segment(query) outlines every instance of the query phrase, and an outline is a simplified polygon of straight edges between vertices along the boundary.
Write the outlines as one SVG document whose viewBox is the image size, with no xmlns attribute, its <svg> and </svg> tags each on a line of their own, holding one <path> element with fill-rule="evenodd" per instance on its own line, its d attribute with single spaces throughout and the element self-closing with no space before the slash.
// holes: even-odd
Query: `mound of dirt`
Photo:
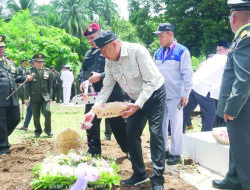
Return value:
<svg viewBox="0 0 250 190">
<path fill-rule="evenodd" d="M 31 170 L 34 165 L 42 161 L 48 152 L 54 153 L 54 142 L 47 140 L 40 140 L 36 141 L 34 139 L 26 141 L 19 144 L 13 145 L 11 146 L 9 154 L 0 157 L 0 190 L 32 190 L 32 187 L 29 185 L 32 178 L 31 174 Z M 118 164 L 120 164 L 120 170 L 119 174 L 121 175 L 122 179 L 126 179 L 130 177 L 133 173 L 130 160 L 128 160 L 125 154 L 121 151 L 113 137 L 111 141 L 103 140 L 102 143 L 102 153 L 104 157 L 115 158 Z M 195 190 L 196 188 L 189 184 L 179 177 L 179 175 L 171 176 L 164 174 L 165 179 L 164 190 Z M 146 165 L 146 170 L 149 177 L 153 172 L 150 158 L 150 151 L 149 147 L 148 136 L 142 136 L 142 142 L 144 161 Z M 131 187 L 123 186 L 113 187 L 112 190 L 148 190 L 152 189 L 150 181 L 146 183 L 135 187 Z"/>
</svg>

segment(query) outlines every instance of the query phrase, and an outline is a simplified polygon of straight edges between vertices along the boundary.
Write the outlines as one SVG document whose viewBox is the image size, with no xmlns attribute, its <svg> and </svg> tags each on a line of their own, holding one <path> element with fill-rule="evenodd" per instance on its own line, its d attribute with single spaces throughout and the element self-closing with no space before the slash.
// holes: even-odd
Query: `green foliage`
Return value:
<svg viewBox="0 0 250 190">
<path fill-rule="evenodd" d="M 5 50 L 5 54 L 9 57 L 15 61 L 19 63 L 21 59 L 26 58 L 31 59 L 33 55 L 39 52 L 46 54 L 46 67 L 53 65 L 56 69 L 60 69 L 65 63 L 70 64 L 74 66 L 78 64 L 78 54 L 74 53 L 76 48 L 80 45 L 80 40 L 68 34 L 64 30 L 51 26 L 48 27 L 44 26 L 39 26 L 32 21 L 29 11 L 25 10 L 18 13 L 13 17 L 11 21 L 7 23 L 1 20 L 1 24 L 0 33 L 7 35 L 7 45 Z"/>
<path fill-rule="evenodd" d="M 47 189 L 51 190 L 56 189 L 68 188 L 73 184 L 74 184 L 77 179 L 75 176 L 68 176 L 70 177 L 62 176 L 52 176 L 47 175 L 47 176 L 37 179 L 38 178 L 32 179 L 32 180 L 31 184 L 35 190 L 42 189 Z"/>
<path fill-rule="evenodd" d="M 133 42 L 137 42 L 137 43 L 141 42 L 141 40 L 138 36 L 136 32 L 136 28 L 128 21 L 124 20 L 122 20 L 118 17 L 116 17 L 113 21 L 113 23 L 110 29 L 116 33 L 118 37 L 124 41 Z"/>
<path fill-rule="evenodd" d="M 227 5 L 227 0 L 195 0 L 197 1 L 189 0 L 184 1 L 182 0 L 169 0 L 165 2 L 166 11 L 164 15 L 165 22 L 169 22 L 175 25 L 175 35 L 178 41 L 188 47 L 192 55 L 197 57 L 204 54 L 210 54 L 215 50 L 217 41 L 222 40 L 231 41 L 232 37 L 232 34 L 227 16 L 228 16 L 229 12 L 229 8 Z"/>
<path fill-rule="evenodd" d="M 136 33 L 141 40 L 146 46 L 147 47 L 154 41 L 152 33 L 157 27 L 158 23 L 156 23 L 155 19 L 151 16 L 152 12 L 151 11 L 155 4 L 156 3 L 157 5 L 157 2 L 153 0 L 154 1 L 144 0 L 129 0 L 129 11 L 130 13 L 129 18 L 130 22 L 134 25 L 136 29 Z"/>
</svg>

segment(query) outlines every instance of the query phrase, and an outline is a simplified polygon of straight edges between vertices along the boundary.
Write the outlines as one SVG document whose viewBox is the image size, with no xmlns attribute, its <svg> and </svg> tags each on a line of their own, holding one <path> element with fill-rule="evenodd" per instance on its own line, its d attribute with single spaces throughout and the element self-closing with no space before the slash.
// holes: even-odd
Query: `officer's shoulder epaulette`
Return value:
<svg viewBox="0 0 250 190">
<path fill-rule="evenodd" d="M 250 27 L 245 28 L 242 32 L 241 32 L 239 36 L 240 36 L 240 39 L 242 39 L 248 36 L 250 36 Z"/>
<path fill-rule="evenodd" d="M 45 67 L 44 66 L 44 70 L 49 71 L 50 71 L 50 69 Z"/>
<path fill-rule="evenodd" d="M 36 68 L 31 67 L 26 69 L 28 70 L 26 71 L 30 71 Z"/>
</svg>

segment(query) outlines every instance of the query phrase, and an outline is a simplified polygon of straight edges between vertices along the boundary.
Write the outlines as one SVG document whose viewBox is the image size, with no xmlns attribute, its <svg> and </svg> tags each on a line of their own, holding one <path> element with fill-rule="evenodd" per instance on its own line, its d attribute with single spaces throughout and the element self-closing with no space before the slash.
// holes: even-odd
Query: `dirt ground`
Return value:
<svg viewBox="0 0 250 190">
<path fill-rule="evenodd" d="M 29 140 L 19 144 L 12 145 L 10 149 L 10 153 L 6 155 L 0 157 L 0 190 L 32 190 L 32 187 L 29 186 L 32 177 L 31 174 L 31 170 L 34 165 L 42 161 L 46 155 L 47 152 L 54 152 L 54 145 L 53 141 L 45 140 L 41 140 L 37 141 L 33 140 Z M 123 179 L 129 178 L 132 174 L 131 162 L 127 158 L 126 156 L 120 149 L 113 137 L 111 141 L 102 140 L 102 148 L 103 156 L 111 158 L 115 158 L 120 165 L 120 171 L 119 173 Z M 178 174 L 173 176 L 169 175 L 164 174 L 165 179 L 164 190 L 195 190 L 196 188 L 180 178 Z M 152 168 L 150 160 L 149 140 L 149 136 L 142 136 L 142 143 L 144 159 L 148 176 L 152 175 Z M 112 190 L 148 190 L 152 189 L 150 182 L 134 187 L 118 186 L 120 187 L 113 187 Z"/>
</svg>

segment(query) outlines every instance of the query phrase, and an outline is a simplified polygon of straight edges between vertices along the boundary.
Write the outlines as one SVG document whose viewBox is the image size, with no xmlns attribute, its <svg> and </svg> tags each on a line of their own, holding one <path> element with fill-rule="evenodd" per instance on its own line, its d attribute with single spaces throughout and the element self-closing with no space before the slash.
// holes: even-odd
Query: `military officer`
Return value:
<svg viewBox="0 0 250 190">
<path fill-rule="evenodd" d="M 17 74 L 18 76 L 22 76 L 26 74 L 26 71 L 27 61 L 28 60 L 25 59 L 21 60 L 21 64 L 18 68 L 17 66 Z M 18 97 L 22 100 L 22 104 L 24 104 L 24 89 L 22 86 L 21 89 L 18 90 Z M 18 83 L 18 86 L 22 85 L 20 84 L 22 83 Z"/>
<path fill-rule="evenodd" d="M 5 45 L 4 41 L 6 37 L 5 36 L 0 34 L 0 155 L 5 154 L 6 154 L 9 148 L 10 148 L 10 144 L 8 142 L 8 137 L 13 131 L 16 127 L 17 125 L 20 121 L 20 112 L 19 108 L 18 97 L 16 93 L 12 95 L 9 99 L 5 99 L 16 89 L 17 83 L 25 82 L 26 77 L 28 81 L 32 80 L 32 75 L 24 76 L 18 76 L 16 75 L 16 71 L 15 64 L 4 56 Z"/>
<path fill-rule="evenodd" d="M 56 82 L 56 78 L 57 72 L 56 74 L 55 70 L 53 66 L 50 66 L 49 68 L 53 75 L 53 95 L 52 100 L 55 101 L 55 98 L 57 90 L 56 87 L 57 87 Z"/>
<path fill-rule="evenodd" d="M 21 63 L 20 66 L 17 67 L 17 76 L 22 76 L 26 74 L 27 59 L 23 59 L 22 61 L 21 59 Z M 20 88 L 17 93 L 18 94 L 18 98 L 21 99 L 22 102 L 21 107 L 21 119 L 23 119 L 24 107 L 24 86 Z M 20 83 L 16 84 L 19 86 L 22 84 Z"/>
<path fill-rule="evenodd" d="M 62 67 L 61 71 L 57 73 L 56 80 L 57 88 L 56 99 L 56 103 L 60 103 L 62 100 L 63 92 L 63 88 L 62 86 L 63 82 L 60 78 L 62 73 L 62 71 L 64 67 Z"/>
<path fill-rule="evenodd" d="M 50 137 L 54 135 L 51 131 L 51 118 L 50 103 L 52 103 L 53 89 L 53 75 L 48 68 L 45 68 L 44 65 L 45 55 L 40 53 L 33 55 L 34 64 L 35 62 L 35 67 L 33 68 L 29 68 L 26 73 L 32 74 L 34 75 L 33 80 L 25 86 L 25 103 L 28 107 L 29 99 L 30 97 L 31 110 L 32 110 L 35 129 L 35 138 L 41 137 L 40 136 L 42 132 L 40 121 L 40 109 L 45 118 L 45 127 L 44 132 Z"/>
<path fill-rule="evenodd" d="M 220 189 L 234 189 L 241 190 L 239 189 L 250 190 L 250 166 L 249 162 L 250 152 L 250 119 L 249 115 L 250 111 L 250 0 L 229 0 L 227 4 L 231 7 L 230 22 L 231 28 L 235 35 L 228 53 L 228 59 L 224 70 L 219 100 L 217 110 L 217 115 L 223 118 L 224 117 L 227 127 L 230 143 L 229 170 L 226 176 L 223 180 L 213 180 L 213 187 Z"/>
</svg>

